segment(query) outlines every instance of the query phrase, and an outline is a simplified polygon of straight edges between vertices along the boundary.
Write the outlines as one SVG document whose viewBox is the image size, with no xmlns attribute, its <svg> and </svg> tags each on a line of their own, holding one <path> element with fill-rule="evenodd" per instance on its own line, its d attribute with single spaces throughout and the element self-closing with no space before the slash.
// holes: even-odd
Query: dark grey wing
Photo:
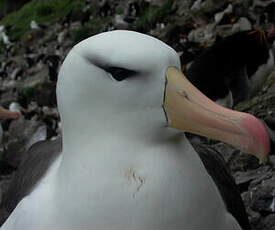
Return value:
<svg viewBox="0 0 275 230">
<path fill-rule="evenodd" d="M 61 138 L 51 141 L 44 141 L 38 142 L 31 147 L 20 165 L 18 169 L 12 178 L 6 194 L 4 194 L 2 203 L 1 210 L 5 210 L 5 212 L 10 213 L 14 210 L 18 203 L 26 196 L 31 193 L 35 186 L 45 174 L 51 165 L 54 161 L 60 155 L 61 151 Z"/>
<path fill-rule="evenodd" d="M 197 145 L 197 144 L 193 146 L 199 155 L 207 171 L 214 181 L 217 186 L 220 193 L 224 201 L 228 211 L 232 214 L 241 226 L 243 230 L 250 230 L 251 228 L 249 223 L 248 218 L 241 196 L 237 186 L 234 179 L 230 173 L 227 168 L 226 163 L 221 155 L 215 149 L 205 145 Z"/>
</svg>

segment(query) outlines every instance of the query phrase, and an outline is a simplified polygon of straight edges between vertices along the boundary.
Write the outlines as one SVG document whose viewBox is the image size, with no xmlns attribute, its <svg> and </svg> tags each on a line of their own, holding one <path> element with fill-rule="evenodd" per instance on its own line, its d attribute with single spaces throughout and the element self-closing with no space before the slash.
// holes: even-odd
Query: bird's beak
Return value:
<svg viewBox="0 0 275 230">
<path fill-rule="evenodd" d="M 270 150 L 270 142 L 268 133 L 265 127 L 259 119 L 249 114 L 231 110 L 223 107 L 215 103 L 204 95 L 186 79 L 179 69 L 170 66 L 167 70 L 167 81 L 164 102 L 164 108 L 167 115 L 169 126 L 175 128 L 192 133 L 208 137 L 225 142 L 234 146 L 244 152 L 252 154 L 259 158 L 261 162 L 267 162 Z"/>
</svg>

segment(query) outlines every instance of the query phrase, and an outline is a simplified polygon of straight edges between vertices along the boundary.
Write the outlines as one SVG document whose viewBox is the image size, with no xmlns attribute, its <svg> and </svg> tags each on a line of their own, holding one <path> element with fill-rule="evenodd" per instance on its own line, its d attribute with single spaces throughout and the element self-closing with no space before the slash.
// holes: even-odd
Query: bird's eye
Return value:
<svg viewBox="0 0 275 230">
<path fill-rule="evenodd" d="M 121 81 L 125 79 L 133 76 L 137 74 L 137 72 L 136 71 L 123 68 L 119 67 L 106 67 L 108 68 L 104 68 L 106 72 L 110 73 L 115 80 L 120 81 Z"/>
</svg>

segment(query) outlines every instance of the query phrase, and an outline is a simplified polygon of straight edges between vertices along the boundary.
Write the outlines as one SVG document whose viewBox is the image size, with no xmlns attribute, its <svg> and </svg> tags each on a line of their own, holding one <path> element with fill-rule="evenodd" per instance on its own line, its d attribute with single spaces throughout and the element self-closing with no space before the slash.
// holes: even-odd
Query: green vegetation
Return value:
<svg viewBox="0 0 275 230">
<path fill-rule="evenodd" d="M 5 8 L 5 6 L 4 1 L 6 0 L 0 0 L 0 15 L 4 14 Z"/>
<path fill-rule="evenodd" d="M 50 5 L 39 5 L 41 6 L 37 7 L 37 15 L 40 17 L 46 17 L 54 13 L 54 8 Z"/>
<path fill-rule="evenodd" d="M 12 39 L 20 39 L 24 34 L 24 33 L 28 31 L 31 20 L 34 20 L 39 23 L 45 23 L 50 24 L 67 15 L 70 11 L 75 12 L 79 11 L 84 4 L 85 0 L 55 0 L 39 1 L 33 0 L 25 5 L 19 10 L 10 14 L 0 21 L 0 23 L 5 25 L 12 26 L 12 28 L 9 34 Z M 3 0 L 0 0 L 0 7 L 3 2 Z"/>
<path fill-rule="evenodd" d="M 19 10 L 8 15 L 1 20 L 0 23 L 11 27 L 8 34 L 11 40 L 20 40 L 30 29 L 30 22 L 34 20 L 39 23 L 50 25 L 64 17 L 71 12 L 76 15 L 79 14 L 85 3 L 85 0 L 53 0 L 41 1 L 33 0 L 26 4 Z M 143 9 L 132 29 L 143 32 L 147 32 L 154 27 L 156 23 L 164 20 L 171 12 L 173 1 L 168 0 L 161 6 L 157 6 L 144 3 L 145 5 L 141 7 Z M 111 20 L 110 18 L 95 18 L 80 28 L 72 32 L 74 42 L 76 43 L 96 33 L 103 31 L 106 26 Z M 0 8 L 4 9 L 5 5 L 5 0 L 0 0 Z M 123 9 L 118 7 L 115 12 L 122 15 Z M 90 11 L 94 11 L 93 7 Z"/>
<path fill-rule="evenodd" d="M 72 32 L 73 39 L 73 43 L 76 44 L 81 41 L 87 38 L 100 32 L 104 31 L 104 29 L 108 23 L 109 22 L 111 22 L 111 18 L 108 18 L 98 17 L 93 19 L 84 25 L 77 29 Z"/>
<path fill-rule="evenodd" d="M 122 15 L 124 13 L 124 9 L 122 8 L 117 8 L 116 10 L 116 14 Z"/>
<path fill-rule="evenodd" d="M 138 20 L 137 21 L 134 26 L 134 29 L 142 32 L 146 32 L 148 31 L 155 26 L 156 23 L 161 21 L 164 22 L 166 21 L 164 20 L 172 11 L 172 7 L 173 1 L 167 0 L 162 6 L 148 5 L 144 10 L 142 14 L 143 15 L 140 15 Z"/>
<path fill-rule="evenodd" d="M 85 26 L 80 27 L 80 28 L 73 31 L 73 38 L 74 44 L 76 44 L 82 40 L 83 40 L 89 37 L 90 35 L 91 37 L 91 32 L 89 27 L 85 25 Z"/>
</svg>

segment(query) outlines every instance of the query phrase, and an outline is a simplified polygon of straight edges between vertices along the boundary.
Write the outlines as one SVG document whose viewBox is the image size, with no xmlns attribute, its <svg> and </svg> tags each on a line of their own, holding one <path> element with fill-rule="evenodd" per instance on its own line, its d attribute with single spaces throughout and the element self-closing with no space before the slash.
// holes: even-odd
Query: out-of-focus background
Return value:
<svg viewBox="0 0 275 230">
<path fill-rule="evenodd" d="M 101 32 L 117 29 L 123 29 L 132 30 L 148 34 L 158 38 L 174 48 L 178 53 L 181 59 L 183 72 L 193 59 L 217 40 L 235 33 L 246 30 L 257 29 L 267 30 L 272 29 L 275 23 L 275 1 L 269 0 L 101 0 L 0 0 L 0 105 L 23 113 L 23 117 L 17 120 L 1 120 L 0 175 L 0 198 L 5 191 L 12 175 L 16 170 L 30 146 L 40 140 L 53 139 L 60 136 L 60 123 L 56 103 L 55 89 L 59 67 L 70 49 L 81 40 Z M 275 168 L 271 165 L 260 165 L 257 159 L 252 156 L 244 154 L 237 150 L 225 144 L 208 140 L 204 145 L 210 145 L 222 153 L 237 183 L 243 198 L 250 220 L 253 229 L 275 230 Z M 258 94 L 250 100 L 238 104 L 234 109 L 251 113 L 262 119 L 271 127 L 275 128 L 275 76 L 273 71 Z M 192 142 L 196 148 L 196 143 L 202 141 L 193 137 Z M 4 219 L 5 215 L 0 212 L 0 219 Z M 271 155 L 271 162 L 275 163 L 275 159 Z M 251 49 L 251 55 L 258 55 Z"/>
</svg>

